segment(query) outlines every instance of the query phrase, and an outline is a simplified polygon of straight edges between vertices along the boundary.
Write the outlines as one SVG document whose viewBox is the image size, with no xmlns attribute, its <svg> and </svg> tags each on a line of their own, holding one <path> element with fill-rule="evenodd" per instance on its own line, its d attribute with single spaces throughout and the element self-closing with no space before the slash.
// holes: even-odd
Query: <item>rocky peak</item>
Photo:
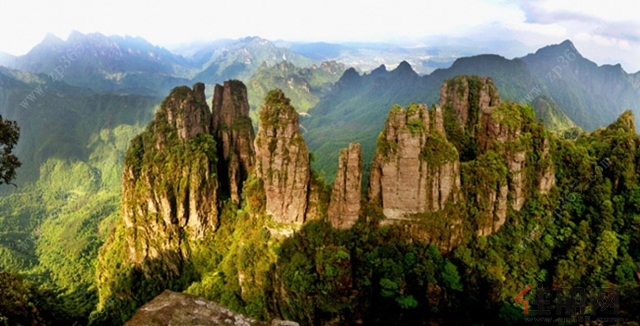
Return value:
<svg viewBox="0 0 640 326">
<path fill-rule="evenodd" d="M 635 118 L 632 111 L 630 110 L 626 110 L 628 111 L 623 112 L 618 119 L 614 123 L 614 125 L 618 126 L 622 126 L 625 130 L 626 131 L 630 131 L 635 134 L 636 133 L 635 124 Z"/>
<path fill-rule="evenodd" d="M 216 156 L 213 137 L 208 134 L 209 126 L 209 106 L 200 100 L 204 98 L 204 84 L 195 84 L 193 91 L 187 87 L 176 87 L 163 102 L 149 128 L 131 141 L 125 159 L 123 175 L 123 191 L 122 198 L 123 214 L 130 261 L 140 263 L 148 259 L 158 259 L 163 255 L 167 255 L 165 266 L 177 275 L 183 258 L 189 255 L 182 242 L 203 237 L 209 231 L 215 231 L 218 225 L 216 168 L 215 166 Z"/>
<path fill-rule="evenodd" d="M 445 107 L 449 105 L 457 117 L 462 130 L 471 129 L 471 133 L 474 134 L 480 115 L 481 111 L 487 111 L 489 107 L 494 107 L 500 105 L 500 98 L 497 89 L 489 77 L 484 78 L 477 76 L 458 76 L 450 80 L 445 81 L 441 87 L 440 98 L 440 106 Z"/>
<path fill-rule="evenodd" d="M 411 214 L 441 210 L 449 200 L 456 200 L 456 194 L 460 186 L 460 175 L 458 155 L 454 146 L 446 141 L 436 127 L 434 132 L 430 132 L 429 114 L 426 105 L 412 104 L 406 109 L 396 105 L 391 109 L 383 131 L 378 138 L 377 148 L 371 168 L 369 189 L 368 196 L 370 201 L 381 204 L 384 214 L 391 219 L 402 219 Z"/>
<path fill-rule="evenodd" d="M 246 86 L 242 82 L 234 80 L 224 82 L 223 86 L 215 85 L 212 107 L 212 132 L 215 137 L 219 156 L 218 163 L 220 189 L 223 196 L 229 196 L 236 205 L 240 203 L 240 197 L 242 190 L 242 186 L 255 162 L 254 132 L 249 114 L 249 106 Z"/>
<path fill-rule="evenodd" d="M 288 99 L 281 90 L 271 90 L 265 98 L 265 102 L 260 112 L 259 128 L 255 139 L 256 159 L 255 173 L 258 178 L 262 179 L 266 197 L 266 213 L 271 215 L 276 221 L 284 223 L 296 223 L 300 224 L 305 221 L 309 195 L 310 179 L 309 153 L 299 128 L 298 115 Z"/>
<path fill-rule="evenodd" d="M 391 72 L 393 75 L 402 76 L 403 78 L 418 77 L 418 75 L 413 69 L 411 65 L 406 61 L 403 61 Z"/>
<path fill-rule="evenodd" d="M 360 76 L 358 72 L 353 68 L 351 67 L 344 71 L 343 75 L 340 78 L 336 84 L 336 86 L 340 87 L 344 87 L 353 83 L 359 80 L 360 80 Z"/>
<path fill-rule="evenodd" d="M 373 75 L 384 74 L 388 72 L 386 66 L 383 64 L 380 65 L 380 66 L 373 70 L 372 70 L 370 74 Z"/>
<path fill-rule="evenodd" d="M 176 87 L 161 105 L 164 109 L 166 113 L 166 120 L 169 125 L 177 129 L 178 136 L 184 141 L 190 140 L 200 133 L 209 133 L 209 123 L 211 116 L 209 108 L 205 101 L 204 84 L 200 83 L 196 83 L 192 90 L 185 86 Z"/>
<path fill-rule="evenodd" d="M 337 174 L 334 185 L 332 194 L 327 213 L 329 220 L 334 227 L 339 228 L 349 228 L 355 223 L 358 217 L 360 209 L 362 178 L 362 160 L 360 143 L 351 143 L 349 147 L 340 151 Z"/>
</svg>

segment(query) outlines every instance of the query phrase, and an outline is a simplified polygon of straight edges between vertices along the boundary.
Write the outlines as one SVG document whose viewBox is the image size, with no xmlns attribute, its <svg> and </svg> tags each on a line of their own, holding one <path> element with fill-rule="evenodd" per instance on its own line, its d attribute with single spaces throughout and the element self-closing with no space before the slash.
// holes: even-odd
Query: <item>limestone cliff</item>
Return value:
<svg viewBox="0 0 640 326">
<path fill-rule="evenodd" d="M 442 210 L 448 201 L 456 201 L 460 183 L 460 169 L 457 150 L 446 139 L 443 132 L 441 112 L 440 108 L 432 110 L 434 123 L 430 123 L 429 111 L 425 105 L 411 104 L 407 110 L 397 105 L 391 109 L 384 129 L 379 137 L 375 156 L 371 167 L 370 182 L 368 197 L 372 202 L 380 204 L 387 218 L 402 219 L 411 214 Z"/>
<path fill-rule="evenodd" d="M 133 139 L 126 155 L 123 176 L 123 215 L 129 260 L 137 264 L 147 259 L 154 259 L 167 252 L 170 257 L 167 261 L 168 267 L 178 274 L 181 257 L 187 256 L 182 241 L 200 238 L 207 232 L 216 230 L 218 222 L 218 213 L 216 204 L 217 186 L 215 163 L 216 157 L 214 139 L 208 134 L 210 113 L 207 105 L 204 101 L 204 84 L 195 84 L 193 90 L 183 86 L 175 88 L 163 103 L 144 133 Z"/>
<path fill-rule="evenodd" d="M 266 197 L 266 213 L 271 215 L 276 222 L 301 224 L 305 221 L 309 199 L 310 179 L 309 151 L 299 130 L 298 115 L 295 110 L 290 104 L 290 100 L 279 90 L 273 90 L 268 93 L 260 113 L 259 126 L 255 140 L 256 158 L 256 165 L 255 172 L 257 177 L 263 180 Z"/>
<path fill-rule="evenodd" d="M 349 228 L 356 222 L 360 209 L 361 192 L 362 182 L 362 162 L 361 149 L 359 143 L 351 143 L 347 149 L 341 150 L 338 165 L 338 170 L 327 214 L 332 225 L 337 228 Z"/>
<path fill-rule="evenodd" d="M 255 162 L 254 137 L 254 132 L 249 114 L 249 106 L 246 87 L 242 82 L 234 80 L 224 82 L 223 86 L 215 85 L 212 107 L 212 129 L 216 142 L 219 155 L 218 164 L 220 190 L 225 196 L 229 196 L 237 206 L 240 202 L 240 197 L 242 190 L 242 186 Z"/>
<path fill-rule="evenodd" d="M 445 109 L 448 120 L 448 134 L 462 153 L 462 159 L 466 161 L 474 160 L 470 174 L 474 176 L 469 179 L 473 181 L 475 204 L 481 216 L 478 220 L 478 234 L 485 235 L 495 232 L 505 223 L 509 204 L 514 211 L 519 211 L 525 203 L 527 186 L 535 179 L 539 179 L 539 187 L 544 194 L 552 187 L 555 181 L 553 169 L 550 159 L 545 153 L 544 148 L 534 148 L 534 144 L 546 144 L 548 152 L 548 142 L 533 118 L 533 112 L 530 107 L 510 102 L 502 102 L 491 79 L 477 76 L 459 76 L 442 84 L 440 103 Z M 526 154 L 538 149 L 544 153 L 535 160 Z M 526 172 L 527 167 L 545 167 L 531 175 Z"/>
<path fill-rule="evenodd" d="M 458 120 L 458 124 L 463 130 L 470 129 L 471 134 L 475 134 L 478 121 L 478 112 L 481 110 L 486 110 L 490 107 L 494 107 L 500 105 L 500 99 L 498 91 L 490 78 L 484 78 L 475 76 L 471 77 L 465 76 L 459 76 L 453 79 L 445 81 L 441 87 L 440 96 L 440 107 L 450 106 Z"/>
</svg>

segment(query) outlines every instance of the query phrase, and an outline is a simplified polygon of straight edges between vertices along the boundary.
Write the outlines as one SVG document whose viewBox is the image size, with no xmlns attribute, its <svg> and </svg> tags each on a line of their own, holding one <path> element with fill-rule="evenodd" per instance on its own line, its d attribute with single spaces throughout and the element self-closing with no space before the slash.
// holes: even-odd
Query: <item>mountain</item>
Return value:
<svg viewBox="0 0 640 326">
<path fill-rule="evenodd" d="M 550 91 L 563 78 L 571 88 L 571 99 L 587 91 L 614 93 L 640 84 L 640 73 L 626 74 L 611 66 L 592 70 L 595 81 L 567 77 L 570 65 L 581 61 L 577 52 L 562 53 L 569 66 L 555 58 L 555 81 L 537 78 L 524 58 L 509 60 L 492 54 L 458 59 L 452 66 L 421 77 L 408 62 L 389 70 L 385 65 L 361 76 L 354 68 L 315 79 L 318 69 L 278 59 L 255 75 L 263 90 L 282 87 L 269 98 L 258 134 L 251 128 L 251 101 L 262 107 L 259 99 L 251 100 L 252 87 L 237 81 L 205 86 L 190 79 L 238 40 L 198 45 L 169 61 L 163 51 L 139 39 L 78 34 L 95 49 L 101 71 L 80 60 L 83 53 L 63 51 L 69 43 L 49 35 L 39 55 L 54 70 L 37 73 L 0 67 L 0 115 L 17 120 L 22 129 L 17 151 L 24 165 L 18 171 L 17 187 L 2 187 L 0 202 L 0 268 L 11 272 L 0 275 L 0 288 L 8 289 L 0 303 L 0 320 L 6 310 L 42 324 L 103 323 L 108 317 L 117 325 L 166 288 L 203 296 L 258 319 L 285 318 L 307 324 L 323 321 L 347 324 L 468 324 L 489 313 L 480 323 L 505 324 L 507 320 L 522 320 L 522 307 L 511 300 L 527 284 L 593 287 L 611 283 L 620 289 L 620 310 L 626 318 L 636 305 L 634 264 L 638 262 L 637 191 L 637 140 L 633 113 L 594 112 L 616 122 L 584 134 Z M 338 82 L 309 90 L 319 102 L 302 118 L 296 94 L 324 77 Z M 196 87 L 179 87 L 165 104 L 165 119 L 153 120 L 163 98 L 178 84 L 188 83 Z M 91 71 L 86 80 L 69 78 L 75 63 Z M 546 128 L 536 124 L 529 107 L 509 104 L 509 99 L 529 103 Z M 112 79 L 103 71 L 126 71 L 130 68 L 138 75 Z M 46 52 L 77 56 L 68 66 Z M 274 85 L 281 78 L 293 78 L 292 89 Z M 454 78 L 461 71 L 492 76 Z M 124 47 L 132 50 L 112 57 L 107 50 Z M 579 102 L 574 113 L 591 111 L 592 106 Z M 488 108 L 472 99 L 489 98 Z M 338 175 L 332 187 L 319 179 L 333 180 L 332 174 Z M 607 107 L 618 110 L 613 98 Z M 467 100 L 456 102 L 455 92 Z M 161 59 L 145 56 L 147 50 Z"/>
<path fill-rule="evenodd" d="M 232 45 L 239 40 L 227 39 L 220 39 L 213 41 L 196 41 L 177 45 L 168 49 L 172 52 L 192 61 L 198 68 L 204 68 L 206 63 L 211 60 L 215 51 L 223 47 Z"/>
<path fill-rule="evenodd" d="M 382 43 L 356 43 L 358 42 L 336 44 L 323 42 L 308 43 L 279 41 L 275 43 L 279 46 L 285 47 L 315 60 L 326 61 L 336 60 L 361 71 L 370 71 L 381 65 L 392 67 L 399 62 L 408 61 L 419 74 L 429 74 L 435 70 L 450 67 L 456 58 L 467 57 L 485 53 L 498 53 L 503 56 L 515 57 L 532 49 L 519 41 L 492 41 L 481 43 L 476 40 L 471 40 L 464 38 L 448 38 L 431 37 L 422 40 L 416 44 L 405 44 L 401 45 Z"/>
<path fill-rule="evenodd" d="M 141 123 L 150 120 L 158 98 L 129 94 L 98 93 L 90 89 L 71 86 L 59 81 L 53 82 L 46 75 L 23 72 L 0 67 L 0 116 L 18 122 L 21 134 L 16 150 L 23 165 L 17 172 L 16 187 L 1 187 L 0 207 L 4 215 L 0 221 L 0 268 L 6 271 L 28 273 L 29 279 L 50 290 L 68 307 L 64 314 L 77 318 L 88 316 L 95 304 L 96 294 L 92 289 L 95 277 L 95 261 L 98 251 L 118 213 L 118 203 L 120 198 L 123 154 L 130 139 L 142 129 Z"/>
<path fill-rule="evenodd" d="M 522 58 L 527 64 L 531 72 L 554 100 L 576 124 L 585 129 L 590 130 L 606 125 L 628 108 L 637 113 L 640 112 L 640 104 L 638 100 L 640 87 L 632 81 L 633 77 L 625 72 L 619 64 L 614 66 L 610 65 L 599 66 L 584 57 L 577 51 L 572 43 L 567 40 L 560 44 L 545 47 L 540 49 L 534 54 L 530 54 Z"/>
<path fill-rule="evenodd" d="M 52 34 L 48 34 L 45 39 L 25 55 L 17 57 L 12 68 L 38 73 L 47 74 L 52 81 L 64 80 L 68 84 L 75 86 L 92 88 L 97 91 L 112 92 L 121 92 L 151 95 L 163 94 L 177 85 L 185 82 L 194 72 L 196 68 L 191 62 L 164 49 L 153 45 L 138 37 L 126 37 L 114 36 L 108 37 L 98 33 L 84 34 L 73 31 L 65 42 Z"/>
<path fill-rule="evenodd" d="M 346 68 L 343 64 L 334 61 L 328 62 L 322 62 L 319 66 L 315 65 L 305 68 L 297 67 L 292 63 L 287 61 L 283 61 L 273 66 L 268 66 L 264 62 L 260 67 L 246 82 L 249 94 L 249 102 L 253 113 L 257 116 L 258 109 L 269 90 L 277 88 L 283 90 L 299 113 L 304 113 L 310 108 L 316 105 L 324 94 L 331 90 L 332 86 L 340 77 Z"/>
<path fill-rule="evenodd" d="M 119 324 L 167 288 L 202 297 L 259 320 L 288 319 L 304 325 L 333 323 L 379 325 L 402 324 L 517 324 L 528 321 L 522 307 L 512 301 L 527 286 L 572 288 L 613 283 L 621 298 L 617 317 L 626 322 L 637 318 L 638 284 L 634 272 L 640 253 L 635 249 L 640 240 L 637 199 L 640 138 L 636 134 L 634 113 L 627 111 L 608 127 L 580 135 L 577 141 L 562 139 L 539 123 L 531 106 L 502 99 L 491 77 L 457 76 L 441 84 L 439 102 L 430 108 L 423 104 L 392 105 L 378 137 L 365 196 L 362 191 L 362 161 L 357 143 L 341 151 L 338 165 L 342 179 L 331 192 L 310 166 L 312 159 L 299 128 L 297 112 L 281 90 L 269 91 L 259 115 L 259 127 L 254 139 L 248 115 L 248 100 L 239 81 L 229 81 L 216 89 L 211 112 L 204 99 L 204 84 L 174 88 L 146 130 L 132 141 L 127 151 L 123 179 L 122 217 L 101 251 L 97 273 L 100 302 L 91 319 L 91 325 Z M 138 312 L 135 322 L 156 309 L 172 309 L 171 316 L 183 316 L 186 311 L 157 302 L 172 294 L 166 292 Z M 238 175 L 243 186 L 236 198 L 223 195 L 230 175 Z M 562 293 L 555 290 L 549 301 L 550 310 L 561 305 Z M 247 174 L 235 174 L 242 158 L 249 158 Z M 239 150 L 234 144 L 252 143 L 255 150 Z M 396 74 L 412 74 L 407 64 L 402 64 Z M 216 123 L 217 117 L 229 117 L 232 125 Z M 585 293 L 585 297 L 595 301 L 601 293 Z M 193 297 L 182 295 L 189 305 Z"/>
<path fill-rule="evenodd" d="M 334 44 L 322 42 L 314 43 L 295 43 L 279 42 L 278 45 L 289 48 L 294 51 L 308 57 L 316 60 L 341 62 L 350 67 L 354 67 L 360 71 L 370 71 L 382 65 L 392 65 L 401 61 L 408 61 L 416 70 L 419 74 L 427 74 L 438 68 L 444 68 L 450 66 L 455 58 L 469 54 L 454 51 L 450 52 L 445 50 L 441 52 L 440 48 L 424 46 L 402 46 L 384 43 L 354 43 Z"/>
<path fill-rule="evenodd" d="M 15 62 L 16 57 L 10 54 L 2 52 L 0 52 L 0 66 L 10 67 L 11 66 L 15 65 L 14 60 Z"/>
<path fill-rule="evenodd" d="M 245 80 L 255 73 L 264 61 L 268 66 L 272 66 L 282 61 L 287 61 L 299 67 L 308 67 L 315 63 L 314 61 L 290 50 L 277 47 L 271 41 L 257 37 L 248 37 L 221 47 L 214 50 L 208 62 L 204 65 L 203 70 L 194 76 L 192 80 L 203 82 L 211 85 L 222 82 L 229 79 L 236 79 Z"/>
<path fill-rule="evenodd" d="M 528 103 L 536 110 L 536 116 L 544 121 L 549 129 L 560 131 L 578 127 L 587 130 L 592 130 L 612 121 L 626 109 L 639 113 L 640 93 L 637 81 L 637 74 L 629 75 L 617 66 L 598 66 L 580 55 L 567 40 L 561 44 L 550 46 L 523 58 L 508 59 L 495 55 L 481 55 L 457 59 L 448 69 L 437 69 L 428 75 L 418 76 L 405 61 L 394 70 L 388 71 L 383 67 L 373 70 L 370 74 L 359 75 L 354 69 L 348 69 L 332 90 L 324 96 L 302 121 L 309 146 L 318 159 L 314 165 L 322 176 L 331 181 L 336 173 L 334 163 L 338 158 L 338 151 L 354 141 L 361 143 L 365 165 L 372 159 L 375 144 L 372 140 L 378 132 L 373 126 L 384 123 L 385 109 L 394 104 L 405 106 L 412 102 L 437 103 L 441 85 L 447 79 L 459 75 L 481 75 L 491 77 L 504 99 Z M 561 54 L 564 61 L 558 62 Z M 564 77 L 559 77 L 552 69 Z M 561 68 L 554 68 L 559 63 Z M 334 126 L 341 126 L 334 131 Z"/>
<path fill-rule="evenodd" d="M 429 94 L 424 91 L 423 81 L 407 62 L 403 62 L 395 70 L 387 71 L 385 66 L 381 66 L 369 73 L 361 76 L 352 68 L 348 69 L 334 86 L 331 92 L 326 94 L 315 107 L 309 110 L 309 116 L 304 116 L 301 122 L 305 131 L 304 136 L 316 158 L 314 165 L 319 171 L 321 176 L 330 180 L 335 173 L 335 163 L 338 159 L 338 152 L 341 148 L 345 148 L 352 142 L 359 142 L 362 146 L 363 160 L 366 174 L 373 155 L 376 137 L 380 131 L 379 126 L 383 124 L 388 108 L 394 104 L 405 106 L 413 102 L 427 102 Z"/>
</svg>

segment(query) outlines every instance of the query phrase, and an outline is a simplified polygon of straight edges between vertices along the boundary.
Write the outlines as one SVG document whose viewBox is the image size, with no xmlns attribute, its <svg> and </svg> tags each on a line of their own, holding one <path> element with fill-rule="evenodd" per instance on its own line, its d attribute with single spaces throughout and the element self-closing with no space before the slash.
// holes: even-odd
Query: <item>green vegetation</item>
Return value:
<svg viewBox="0 0 640 326">
<path fill-rule="evenodd" d="M 311 108 L 315 106 L 319 101 L 321 96 L 330 91 L 332 84 L 338 81 L 345 69 L 344 65 L 335 61 L 329 62 L 323 62 L 320 66 L 312 65 L 311 67 L 301 68 L 288 61 L 283 61 L 268 67 L 266 63 L 262 64 L 251 78 L 247 82 L 248 96 L 253 120 L 257 121 L 257 114 L 264 98 L 268 91 L 272 89 L 282 89 L 300 114 L 306 112 Z"/>
<path fill-rule="evenodd" d="M 1 149 L 0 158 L 0 185 L 5 184 L 11 184 L 12 180 L 15 178 L 16 174 L 15 170 L 21 166 L 21 163 L 18 159 L 12 152 L 19 139 L 20 130 L 15 121 L 7 120 L 3 119 L 0 114 L 0 151 Z"/>
<path fill-rule="evenodd" d="M 120 196 L 122 181 L 122 164 L 126 147 L 130 140 L 142 130 L 141 124 L 150 118 L 159 99 L 137 95 L 96 94 L 84 88 L 75 88 L 63 83 L 53 83 L 46 76 L 12 71 L 0 67 L 0 79 L 7 88 L 0 89 L 0 97 L 4 104 L 3 118 L 14 120 L 20 125 L 20 139 L 12 152 L 24 163 L 16 172 L 15 184 L 19 187 L 5 186 L 0 189 L 0 261 L 0 270 L 16 275 L 32 288 L 33 295 L 25 295 L 25 302 L 35 302 L 40 295 L 46 295 L 46 303 L 35 303 L 42 325 L 84 323 L 98 301 L 95 285 L 98 252 L 120 215 Z M 40 86 L 43 91 L 25 108 L 19 105 L 36 86 Z M 15 320 L 9 319 L 8 325 L 16 324 Z"/>
<path fill-rule="evenodd" d="M 523 321 L 523 307 L 513 299 L 528 284 L 545 287 L 614 287 L 620 290 L 620 319 L 637 319 L 640 300 L 637 273 L 640 260 L 640 143 L 632 114 L 626 111 L 612 125 L 584 134 L 572 121 L 588 131 L 604 125 L 627 108 L 638 111 L 637 88 L 613 66 L 597 67 L 580 56 L 553 82 L 547 76 L 568 44 L 548 48 L 521 59 L 508 60 L 494 55 L 460 59 L 451 67 L 421 78 L 404 68 L 389 72 L 379 70 L 359 77 L 353 70 L 334 84 L 343 66 L 309 67 L 312 61 L 251 38 L 228 48 L 230 55 L 223 58 L 221 49 L 201 63 L 207 67 L 199 77 L 211 83 L 231 78 L 247 78 L 258 70 L 248 85 L 251 99 L 260 97 L 276 84 L 293 99 L 286 106 L 310 111 L 302 121 L 311 150 L 315 151 L 313 188 L 324 190 L 314 207 L 324 213 L 329 188 L 319 178 L 333 179 L 339 150 L 354 141 L 361 143 L 367 173 L 388 108 L 395 104 L 416 110 L 411 102 L 436 103 L 442 81 L 459 74 L 491 75 L 503 98 L 531 102 L 520 104 L 505 101 L 493 115 L 509 129 L 520 129 L 519 138 L 480 153 L 474 135 L 458 125 L 450 106 L 442 106 L 449 145 L 437 134 L 430 135 L 422 158 L 432 161 L 451 159 L 460 152 L 464 199 L 442 211 L 415 216 L 428 231 L 447 229 L 452 231 L 416 237 L 409 225 L 380 226 L 381 209 L 365 202 L 360 221 L 349 231 L 334 230 L 324 220 L 310 221 L 297 231 L 274 223 L 264 215 L 265 196 L 260 180 L 247 179 L 240 209 L 227 202 L 221 203 L 217 231 L 194 242 L 182 241 L 178 252 L 190 254 L 181 266 L 166 263 L 177 261 L 175 252 L 164 253 L 137 266 L 122 259 L 129 254 L 126 241 L 135 237 L 125 232 L 120 209 L 123 162 L 128 161 L 135 177 L 152 168 L 171 178 L 154 185 L 161 189 L 177 188 L 182 196 L 189 175 L 175 175 L 176 168 L 197 168 L 201 162 L 216 162 L 214 140 L 202 134 L 183 146 L 175 146 L 177 137 L 166 125 L 151 125 L 166 136 L 167 152 L 153 151 L 149 134 L 137 136 L 149 120 L 159 99 L 139 94 L 159 94 L 185 80 L 171 75 L 174 68 L 186 76 L 196 71 L 175 61 L 158 63 L 117 55 L 101 61 L 81 56 L 66 73 L 65 82 L 53 82 L 46 76 L 0 68 L 2 116 L 20 124 L 20 141 L 16 145 L 17 130 L 0 118 L 2 141 L 3 163 L 17 162 L 7 158 L 14 155 L 24 164 L 15 174 L 18 188 L 2 186 L 0 203 L 0 325 L 79 324 L 103 324 L 122 324 L 138 307 L 166 288 L 199 294 L 261 319 L 288 318 L 307 324 L 517 324 Z M 487 222 L 479 210 L 488 206 L 482 196 L 513 178 L 505 163 L 505 155 L 520 150 L 527 152 L 525 193 L 528 199 L 518 213 L 508 206 L 506 222 L 499 232 L 486 237 L 476 235 L 476 226 Z M 539 172 L 552 163 L 557 183 L 547 195 L 538 192 Z M 450 251 L 439 241 L 458 230 L 463 244 Z M 50 55 L 40 69 L 46 73 L 59 64 L 57 55 Z M 406 128 L 414 134 L 424 129 L 420 121 L 410 120 Z M 10 170 L 1 170 L 3 184 L 14 178 Z M 45 91 L 23 105 L 36 86 Z M 241 54 L 246 45 L 253 56 L 249 65 Z M 547 137 L 551 161 L 541 159 Z M 535 117 L 560 134 L 547 134 Z M 246 129 L 249 120 L 242 120 L 230 128 Z M 472 78 L 469 83 L 474 97 L 478 86 Z M 554 310 L 559 298 L 552 294 L 550 308 Z M 479 122 L 471 118 L 467 125 L 474 128 Z M 471 116 L 476 118 L 477 107 L 470 107 Z M 126 90 L 126 95 L 104 92 Z M 532 301 L 535 291 L 524 296 Z"/>
</svg>

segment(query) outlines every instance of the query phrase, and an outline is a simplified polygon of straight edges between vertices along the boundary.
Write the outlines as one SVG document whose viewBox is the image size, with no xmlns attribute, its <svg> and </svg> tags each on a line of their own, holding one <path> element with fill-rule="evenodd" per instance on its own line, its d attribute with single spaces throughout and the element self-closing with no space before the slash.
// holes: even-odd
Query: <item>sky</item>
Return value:
<svg viewBox="0 0 640 326">
<path fill-rule="evenodd" d="M 640 71 L 640 17 L 632 1 L 616 1 L 518 0 L 512 1 L 488 0 L 422 1 L 418 0 L 368 1 L 354 0 L 295 1 L 291 0 L 249 1 L 234 0 L 197 2 L 166 1 L 146 2 L 134 0 L 85 1 L 75 0 L 44 0 L 12 1 L 4 0 L 0 7 L 0 51 L 16 55 L 25 54 L 50 32 L 65 40 L 72 30 L 87 33 L 97 32 L 107 35 L 123 35 L 140 36 L 155 44 L 169 48 L 178 44 L 196 41 L 259 36 L 270 40 L 343 42 L 388 42 L 408 45 L 427 44 L 433 39 L 460 38 L 483 42 L 516 40 L 532 48 L 537 48 L 571 39 L 581 54 L 599 64 L 621 63 L 626 72 Z"/>
</svg>

